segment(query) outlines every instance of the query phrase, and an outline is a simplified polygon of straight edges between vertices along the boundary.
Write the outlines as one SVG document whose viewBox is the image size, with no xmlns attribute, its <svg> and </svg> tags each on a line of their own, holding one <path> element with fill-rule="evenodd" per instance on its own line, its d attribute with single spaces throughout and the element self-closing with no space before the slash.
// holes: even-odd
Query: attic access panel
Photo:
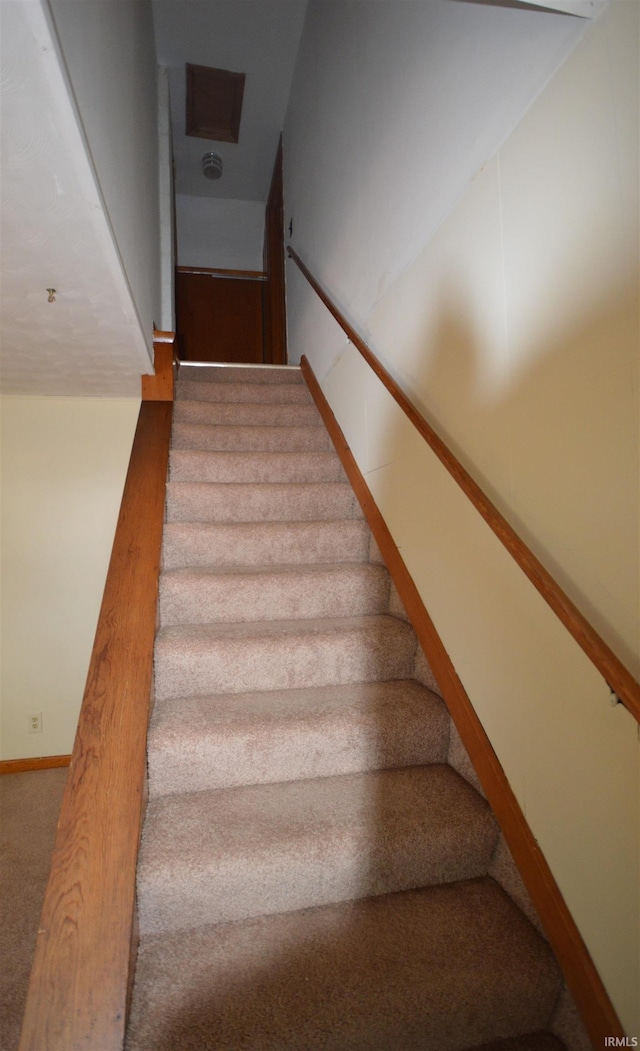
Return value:
<svg viewBox="0 0 640 1051">
<path fill-rule="evenodd" d="M 187 95 L 186 112 L 186 134 L 192 136 L 220 141 L 238 143 L 245 78 L 245 74 L 209 67 L 186 64 Z"/>
</svg>

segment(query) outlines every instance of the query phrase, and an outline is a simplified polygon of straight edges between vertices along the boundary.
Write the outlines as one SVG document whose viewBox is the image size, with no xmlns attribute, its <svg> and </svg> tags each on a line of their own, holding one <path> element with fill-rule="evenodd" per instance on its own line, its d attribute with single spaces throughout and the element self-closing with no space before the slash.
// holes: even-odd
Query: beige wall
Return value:
<svg viewBox="0 0 640 1051">
<path fill-rule="evenodd" d="M 634 0 L 613 0 L 502 145 L 477 173 L 446 218 L 396 277 L 382 241 L 360 260 L 357 243 L 341 244 L 341 260 L 308 247 L 307 258 L 408 393 L 450 439 L 454 449 L 634 673 L 640 673 L 639 626 L 638 184 L 638 58 L 640 10 Z M 291 309 L 290 347 L 309 356 L 548 861 L 629 1034 L 640 1032 L 639 778 L 637 725 L 621 706 L 611 707 L 608 688 L 400 414 L 391 399 L 322 311 L 297 275 L 291 275 L 288 292 Z M 385 207 L 374 175 L 361 188 L 358 215 Z M 292 127 L 288 168 L 293 181 L 300 128 Z M 422 203 L 414 192 L 409 203 L 418 213 Z M 333 283 L 341 271 L 352 275 L 344 284 Z M 302 191 L 294 188 L 289 199 L 299 203 Z M 369 282 L 368 303 L 362 288 L 363 274 Z M 385 155 L 384 131 L 376 146 Z M 336 182 L 325 193 L 341 193 Z"/>
<path fill-rule="evenodd" d="M 132 400 L 6 396 L 1 399 L 1 517 L 0 542 L 2 640 L 0 759 L 62 754 L 71 752 L 137 416 L 140 402 Z M 43 733 L 27 733 L 28 715 L 42 712 Z"/>
</svg>

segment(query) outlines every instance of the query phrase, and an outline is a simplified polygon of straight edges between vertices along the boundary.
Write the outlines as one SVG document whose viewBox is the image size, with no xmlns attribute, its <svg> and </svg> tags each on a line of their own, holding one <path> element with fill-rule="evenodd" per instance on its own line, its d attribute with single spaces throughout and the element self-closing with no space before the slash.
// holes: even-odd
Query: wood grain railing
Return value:
<svg viewBox="0 0 640 1051">
<path fill-rule="evenodd" d="M 604 678 L 612 690 L 635 718 L 640 722 L 640 685 L 612 650 L 559 585 L 440 437 L 432 426 L 417 409 L 314 277 L 290 245 L 287 251 L 314 290 L 348 337 L 443 464 L 508 551 Z"/>
<path fill-rule="evenodd" d="M 30 982 L 19 1051 L 121 1051 L 125 1035 L 126 1009 L 135 940 L 135 871 L 144 805 L 146 740 L 152 684 L 152 659 L 156 622 L 157 591 L 172 409 L 170 400 L 143 401 L 137 425 L 61 812 Z"/>
</svg>

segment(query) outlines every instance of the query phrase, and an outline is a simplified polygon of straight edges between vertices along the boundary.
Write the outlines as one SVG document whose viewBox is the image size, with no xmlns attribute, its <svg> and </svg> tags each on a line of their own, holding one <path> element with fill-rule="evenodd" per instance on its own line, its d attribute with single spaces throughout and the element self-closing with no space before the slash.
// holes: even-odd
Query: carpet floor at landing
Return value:
<svg viewBox="0 0 640 1051">
<path fill-rule="evenodd" d="M 64 787 L 67 775 L 67 768 L 52 769 L 4 775 L 0 776 L 0 1051 L 17 1051 L 31 965 Z"/>
</svg>

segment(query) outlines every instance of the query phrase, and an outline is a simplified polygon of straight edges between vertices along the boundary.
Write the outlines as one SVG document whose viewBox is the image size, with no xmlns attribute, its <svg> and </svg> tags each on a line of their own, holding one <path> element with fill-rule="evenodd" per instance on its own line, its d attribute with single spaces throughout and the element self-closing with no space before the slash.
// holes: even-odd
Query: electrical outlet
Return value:
<svg viewBox="0 0 640 1051">
<path fill-rule="evenodd" d="M 33 713 L 28 718 L 28 733 L 42 733 L 42 713 Z"/>
</svg>

